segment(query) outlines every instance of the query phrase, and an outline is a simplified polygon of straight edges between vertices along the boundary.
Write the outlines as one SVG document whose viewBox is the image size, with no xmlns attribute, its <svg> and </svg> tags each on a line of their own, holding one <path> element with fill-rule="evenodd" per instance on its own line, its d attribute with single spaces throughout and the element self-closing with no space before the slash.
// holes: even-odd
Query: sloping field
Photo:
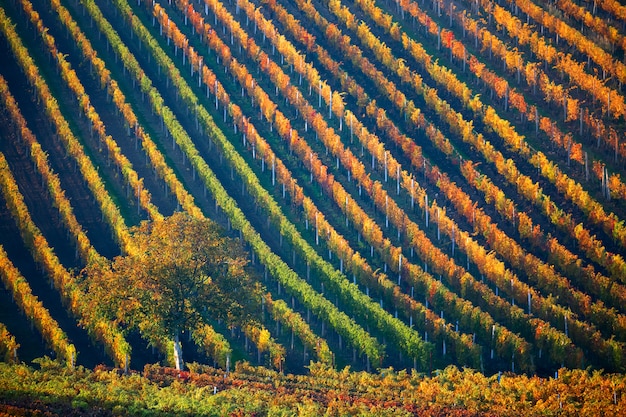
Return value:
<svg viewBox="0 0 626 417">
<path fill-rule="evenodd" d="M 389 367 L 427 372 L 452 364 L 490 373 L 506 372 L 551 375 L 561 367 L 626 370 L 626 281 L 625 84 L 626 12 L 615 2 L 558 1 L 302 0 L 0 0 L 0 191 L 0 273 L 6 290 L 0 313 L 0 351 L 7 360 L 30 360 L 44 353 L 91 368 L 99 363 L 136 369 L 166 357 L 166 348 L 146 348 L 145 340 L 91 314 L 75 274 L 90 260 L 130 253 L 129 227 L 181 211 L 215 220 L 243 242 L 267 292 L 259 327 L 229 328 L 218 321 L 184 340 L 186 358 L 227 368 L 238 359 L 298 373 L 313 361 L 365 371 Z"/>
</svg>

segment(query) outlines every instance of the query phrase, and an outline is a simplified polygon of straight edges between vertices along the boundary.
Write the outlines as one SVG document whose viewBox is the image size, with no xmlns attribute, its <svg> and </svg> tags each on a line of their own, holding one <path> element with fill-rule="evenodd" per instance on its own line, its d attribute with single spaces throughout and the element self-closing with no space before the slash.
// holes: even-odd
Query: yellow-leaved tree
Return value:
<svg viewBox="0 0 626 417">
<path fill-rule="evenodd" d="M 91 314 L 96 314 L 117 322 L 127 331 L 138 330 L 144 338 L 156 345 L 163 341 L 173 341 L 175 366 L 179 369 L 183 368 L 180 334 L 184 331 L 194 331 L 212 320 L 223 320 L 229 325 L 243 326 L 254 322 L 261 305 L 262 287 L 247 268 L 248 261 L 246 254 L 239 240 L 227 237 L 216 223 L 208 219 L 199 219 L 184 213 L 177 213 L 161 221 L 145 222 L 131 230 L 134 247 L 133 253 L 110 260 L 102 260 L 90 264 L 81 272 L 82 284 L 87 293 Z"/>
</svg>

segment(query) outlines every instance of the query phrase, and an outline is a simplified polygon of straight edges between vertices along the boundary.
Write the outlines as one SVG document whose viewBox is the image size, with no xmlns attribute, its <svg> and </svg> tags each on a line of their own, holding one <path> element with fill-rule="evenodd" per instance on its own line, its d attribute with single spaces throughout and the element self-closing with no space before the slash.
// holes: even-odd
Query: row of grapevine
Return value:
<svg viewBox="0 0 626 417">
<path fill-rule="evenodd" d="M 117 370 L 96 369 L 62 373 L 51 361 L 41 361 L 48 371 L 44 373 L 28 365 L 0 366 L 2 384 L 11 392 L 18 392 L 28 398 L 48 396 L 54 407 L 60 407 L 65 399 L 75 396 L 76 386 L 81 388 L 81 397 L 88 403 L 100 401 L 104 404 L 115 404 L 126 397 L 129 409 L 165 413 L 175 409 L 177 413 L 226 415 L 230 414 L 261 415 L 270 413 L 286 415 L 369 415 L 428 415 L 481 414 L 486 410 L 495 415 L 515 414 L 533 416 L 558 414 L 579 416 L 620 415 L 626 405 L 624 393 L 626 382 L 624 375 L 562 369 L 553 377 L 518 375 L 485 375 L 474 370 L 449 367 L 430 377 L 391 368 L 382 369 L 377 373 L 356 372 L 348 369 L 336 370 L 320 364 L 312 363 L 307 374 L 283 374 L 267 368 L 241 363 L 227 375 L 211 366 L 195 364 L 185 373 L 155 364 L 146 366 L 142 374 L 130 378 L 117 376 Z M 52 406 L 25 402 L 5 407 L 11 414 L 43 413 Z M 143 392 L 158 390 L 164 394 L 146 397 Z M 27 386 L 15 378 L 16 373 L 30 382 Z M 110 389 L 101 388 L 105 382 Z"/>
<path fill-rule="evenodd" d="M 17 350 L 20 346 L 17 342 L 15 338 L 7 329 L 5 323 L 0 323 L 0 356 L 5 362 L 10 363 L 18 361 Z"/>
<path fill-rule="evenodd" d="M 579 5 L 571 0 L 560 0 L 554 3 L 554 4 L 563 14 L 571 19 L 581 22 L 581 35 L 583 32 L 583 27 L 585 26 L 589 28 L 589 29 L 610 42 L 612 51 L 616 46 L 626 51 L 626 38 L 619 31 L 619 30 L 598 16 L 593 14 L 584 7 Z"/>
<path fill-rule="evenodd" d="M 280 344 L 275 342 L 271 336 L 269 331 L 265 328 L 249 325 L 243 327 L 244 331 L 257 347 L 259 353 L 267 351 L 269 355 L 272 366 L 282 372 L 283 368 L 283 363 L 285 356 L 285 348 Z"/>
<path fill-rule="evenodd" d="M 595 15 L 596 7 L 598 6 L 607 12 L 612 16 L 617 19 L 626 22 L 626 7 L 619 2 L 615 0 L 607 0 L 598 2 L 595 0 L 594 1 L 593 11 Z"/>
<path fill-rule="evenodd" d="M 275 318 L 280 319 L 281 323 L 291 328 L 294 333 L 299 334 L 302 341 L 307 348 L 315 352 L 317 357 L 320 362 L 328 365 L 332 365 L 332 353 L 326 341 L 313 333 L 307 322 L 298 314 L 293 311 L 283 300 L 273 300 L 269 292 L 264 299 L 264 304 Z"/>
<path fill-rule="evenodd" d="M 210 357 L 221 366 L 226 369 L 228 368 L 232 350 L 229 343 L 221 333 L 216 332 L 214 328 L 210 325 L 206 325 L 201 328 L 193 332 L 192 337 L 195 344 Z"/>
</svg>

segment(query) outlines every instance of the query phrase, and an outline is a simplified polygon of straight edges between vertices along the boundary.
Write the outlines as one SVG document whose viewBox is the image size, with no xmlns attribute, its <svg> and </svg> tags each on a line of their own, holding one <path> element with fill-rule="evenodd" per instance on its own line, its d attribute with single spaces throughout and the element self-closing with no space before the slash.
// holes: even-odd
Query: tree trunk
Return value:
<svg viewBox="0 0 626 417">
<path fill-rule="evenodd" d="M 176 370 L 180 370 L 179 371 L 183 369 L 182 348 L 178 334 L 176 334 L 173 341 L 174 349 L 174 358 Z"/>
</svg>

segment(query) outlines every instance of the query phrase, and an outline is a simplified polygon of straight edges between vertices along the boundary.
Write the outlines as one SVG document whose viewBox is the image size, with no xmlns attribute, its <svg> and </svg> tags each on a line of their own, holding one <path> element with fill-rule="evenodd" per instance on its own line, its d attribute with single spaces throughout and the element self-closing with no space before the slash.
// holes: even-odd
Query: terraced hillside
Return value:
<svg viewBox="0 0 626 417">
<path fill-rule="evenodd" d="M 0 183 L 0 273 L 5 287 L 0 305 L 0 349 L 7 360 L 27 360 L 46 354 L 90 367 L 100 363 L 135 369 L 167 357 L 167 350 L 90 313 L 76 273 L 90 261 L 133 252 L 128 229 L 144 220 L 158 220 L 179 211 L 215 220 L 244 243 L 267 293 L 259 326 L 231 329 L 218 320 L 183 340 L 190 359 L 227 368 L 239 360 L 302 373 L 311 360 L 365 371 L 389 367 L 427 372 L 453 364 L 483 371 L 552 374 L 561 367 L 626 371 L 626 262 L 625 103 L 624 99 L 626 12 L 617 2 L 502 0 L 190 0 L 0 0 L 0 94 L 1 98 Z"/>
</svg>

